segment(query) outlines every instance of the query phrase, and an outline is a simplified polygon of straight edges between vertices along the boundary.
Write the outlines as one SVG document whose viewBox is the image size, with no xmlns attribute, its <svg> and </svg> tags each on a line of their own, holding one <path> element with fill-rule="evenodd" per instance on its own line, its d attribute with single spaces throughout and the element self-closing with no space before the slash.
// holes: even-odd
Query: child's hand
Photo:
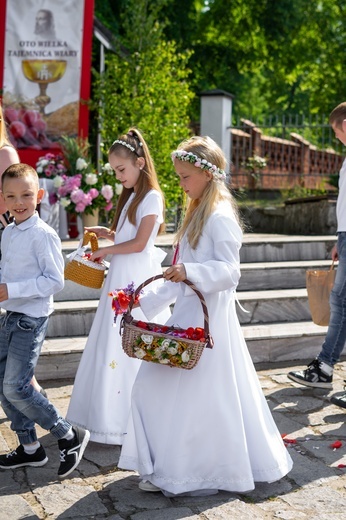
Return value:
<svg viewBox="0 0 346 520">
<path fill-rule="evenodd" d="M 1 283 L 0 284 L 0 302 L 4 301 L 8 299 L 8 295 L 7 284 Z"/>
<path fill-rule="evenodd" d="M 101 226 L 96 226 L 92 227 L 84 227 L 85 231 L 89 232 L 94 233 L 96 234 L 97 238 L 103 238 L 112 239 L 114 236 L 114 232 L 109 229 L 109 228 Z"/>
<path fill-rule="evenodd" d="M 163 275 L 165 279 L 174 282 L 181 282 L 185 280 L 186 278 L 186 271 L 184 265 L 185 264 L 176 264 L 171 266 L 165 271 Z"/>
<path fill-rule="evenodd" d="M 102 262 L 107 255 L 108 254 L 106 250 L 105 252 L 105 248 L 101 248 L 103 249 L 99 249 L 91 254 L 89 257 L 90 262 L 91 261 L 98 262 Z"/>
</svg>

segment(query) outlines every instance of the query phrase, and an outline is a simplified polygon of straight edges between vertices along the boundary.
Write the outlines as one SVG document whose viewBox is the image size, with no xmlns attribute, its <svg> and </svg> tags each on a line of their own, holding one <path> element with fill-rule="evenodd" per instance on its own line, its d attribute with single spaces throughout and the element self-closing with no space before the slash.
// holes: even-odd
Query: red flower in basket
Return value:
<svg viewBox="0 0 346 520">
<path fill-rule="evenodd" d="M 114 323 L 116 323 L 117 316 L 123 314 L 127 312 L 128 306 L 134 293 L 135 293 L 134 282 L 131 282 L 126 288 L 122 289 L 117 289 L 109 293 L 112 298 L 112 308 L 115 314 Z M 139 295 L 137 295 L 134 302 L 136 304 L 139 300 Z"/>
</svg>

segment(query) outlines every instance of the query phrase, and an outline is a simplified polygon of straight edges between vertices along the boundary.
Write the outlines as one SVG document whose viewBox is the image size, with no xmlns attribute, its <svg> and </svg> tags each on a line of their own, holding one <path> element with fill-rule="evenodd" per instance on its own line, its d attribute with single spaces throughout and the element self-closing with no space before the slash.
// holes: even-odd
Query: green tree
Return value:
<svg viewBox="0 0 346 520">
<path fill-rule="evenodd" d="M 105 73 L 101 76 L 95 72 L 95 105 L 101 125 L 101 133 L 105 155 L 114 138 L 126 131 L 131 126 L 136 126 L 143 132 L 155 162 L 161 186 L 165 194 L 167 206 L 171 206 L 180 202 L 181 194 L 169 155 L 179 142 L 190 135 L 189 126 L 189 108 L 194 95 L 188 84 L 188 63 L 190 52 L 178 52 L 175 43 L 165 41 L 162 31 L 163 24 L 159 22 L 159 13 L 167 0 L 158 0 L 155 2 L 129 0 L 123 3 L 124 10 L 120 16 L 119 42 L 129 50 L 128 55 L 107 53 Z"/>
<path fill-rule="evenodd" d="M 116 137 L 127 130 L 131 126 L 136 126 L 143 132 L 150 149 L 156 165 L 161 186 L 164 191 L 169 206 L 179 201 L 181 192 L 174 174 L 170 157 L 170 153 L 178 143 L 189 135 L 189 124 L 188 109 L 193 95 L 190 90 L 187 81 L 187 72 L 186 68 L 188 56 L 177 53 L 175 45 L 171 43 L 159 42 L 155 47 L 149 48 L 144 52 L 134 52 L 129 58 L 125 60 L 117 55 L 108 55 L 106 74 L 98 80 L 99 93 L 102 104 L 100 110 L 100 115 L 102 122 L 102 137 L 105 152 Z"/>
</svg>

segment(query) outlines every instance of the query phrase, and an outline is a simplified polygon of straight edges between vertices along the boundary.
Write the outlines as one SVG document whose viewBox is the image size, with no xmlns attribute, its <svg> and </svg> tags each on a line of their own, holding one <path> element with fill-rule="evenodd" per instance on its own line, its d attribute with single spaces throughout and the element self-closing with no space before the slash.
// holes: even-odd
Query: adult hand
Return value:
<svg viewBox="0 0 346 520">
<path fill-rule="evenodd" d="M 176 264 L 171 266 L 167 269 L 166 270 L 163 275 L 165 279 L 174 282 L 181 282 L 185 280 L 186 278 L 186 271 L 184 265 L 185 264 Z"/>
<path fill-rule="evenodd" d="M 338 256 L 337 245 L 338 244 L 334 245 L 333 250 L 332 248 L 331 256 L 333 261 L 337 261 L 338 260 Z"/>
</svg>

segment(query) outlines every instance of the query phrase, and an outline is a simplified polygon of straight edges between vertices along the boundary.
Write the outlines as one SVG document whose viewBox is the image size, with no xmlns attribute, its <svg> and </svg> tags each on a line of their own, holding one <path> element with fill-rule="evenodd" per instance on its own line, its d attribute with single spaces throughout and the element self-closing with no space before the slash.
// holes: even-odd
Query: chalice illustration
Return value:
<svg viewBox="0 0 346 520">
<path fill-rule="evenodd" d="M 35 101 L 39 107 L 41 114 L 45 114 L 45 107 L 50 103 L 51 99 L 47 94 L 47 90 L 48 84 L 58 81 L 64 76 L 67 64 L 66 60 L 22 60 L 22 68 L 25 78 L 32 82 L 38 83 L 40 92 L 36 98 L 35 96 Z"/>
</svg>

